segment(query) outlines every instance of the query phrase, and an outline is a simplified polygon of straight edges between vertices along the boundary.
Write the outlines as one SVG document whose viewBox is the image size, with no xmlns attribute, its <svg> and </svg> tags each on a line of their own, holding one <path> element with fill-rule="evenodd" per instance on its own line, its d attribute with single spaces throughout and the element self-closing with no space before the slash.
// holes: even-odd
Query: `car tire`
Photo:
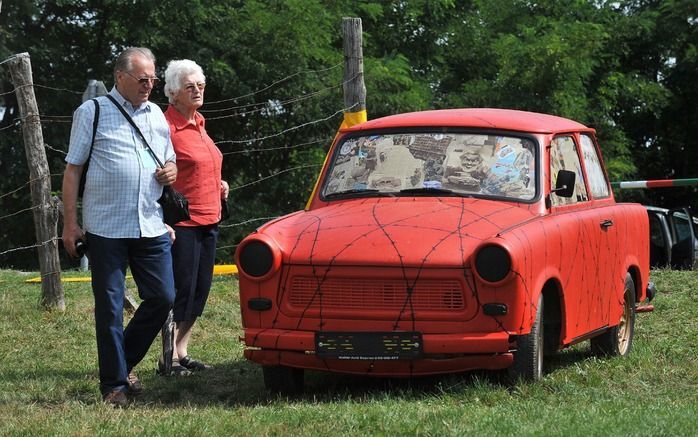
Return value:
<svg viewBox="0 0 698 437">
<path fill-rule="evenodd" d="M 303 393 L 304 377 L 304 370 L 285 366 L 262 366 L 265 389 L 274 394 L 279 394 L 287 396 L 295 396 Z"/>
<path fill-rule="evenodd" d="M 510 380 L 514 382 L 520 381 L 535 382 L 542 379 L 543 371 L 544 341 L 543 318 L 543 296 L 541 294 L 538 300 L 535 319 L 529 334 L 518 336 L 517 341 L 517 349 L 514 353 L 514 361 L 508 372 Z"/>
<path fill-rule="evenodd" d="M 625 283 L 623 309 L 619 323 L 606 331 L 602 334 L 590 340 L 592 353 L 598 356 L 618 356 L 625 357 L 630 353 L 634 334 L 635 312 L 635 287 L 634 282 L 630 274 L 627 273 Z"/>
</svg>

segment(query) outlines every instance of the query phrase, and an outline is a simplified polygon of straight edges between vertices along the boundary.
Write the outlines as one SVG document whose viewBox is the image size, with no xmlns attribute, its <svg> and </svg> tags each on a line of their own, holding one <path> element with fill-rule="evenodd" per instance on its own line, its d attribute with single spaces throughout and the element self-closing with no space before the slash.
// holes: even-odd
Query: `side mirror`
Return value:
<svg viewBox="0 0 698 437">
<path fill-rule="evenodd" d="M 556 180 L 556 187 L 550 192 L 559 196 L 568 198 L 573 196 L 574 191 L 576 178 L 576 173 L 572 171 L 566 170 L 559 170 Z"/>
</svg>

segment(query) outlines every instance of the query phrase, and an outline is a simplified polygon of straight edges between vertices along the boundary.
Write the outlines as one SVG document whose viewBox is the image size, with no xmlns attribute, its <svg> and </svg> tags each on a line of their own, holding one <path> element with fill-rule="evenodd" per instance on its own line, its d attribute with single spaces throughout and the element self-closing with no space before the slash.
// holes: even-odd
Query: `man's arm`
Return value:
<svg viewBox="0 0 698 437">
<path fill-rule="evenodd" d="M 63 244 L 66 251 L 73 257 L 78 257 L 75 247 L 75 242 L 79 239 L 84 239 L 84 233 L 78 224 L 77 213 L 77 202 L 79 182 L 82 176 L 82 165 L 67 164 L 64 172 L 62 188 L 64 215 L 64 221 L 62 235 Z"/>
</svg>

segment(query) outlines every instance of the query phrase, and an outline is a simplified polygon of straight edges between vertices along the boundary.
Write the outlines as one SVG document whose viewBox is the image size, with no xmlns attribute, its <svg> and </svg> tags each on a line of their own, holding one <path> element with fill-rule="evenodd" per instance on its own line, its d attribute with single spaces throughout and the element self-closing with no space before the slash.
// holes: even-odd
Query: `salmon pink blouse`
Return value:
<svg viewBox="0 0 698 437">
<path fill-rule="evenodd" d="M 171 185 L 186 197 L 189 202 L 190 220 L 177 223 L 177 226 L 194 226 L 215 224 L 220 221 L 221 213 L 221 178 L 222 154 L 205 130 L 205 120 L 201 114 L 195 113 L 195 124 L 192 124 L 170 104 L 164 115 L 170 127 L 171 138 L 175 153 L 178 172 L 176 181 Z"/>
</svg>

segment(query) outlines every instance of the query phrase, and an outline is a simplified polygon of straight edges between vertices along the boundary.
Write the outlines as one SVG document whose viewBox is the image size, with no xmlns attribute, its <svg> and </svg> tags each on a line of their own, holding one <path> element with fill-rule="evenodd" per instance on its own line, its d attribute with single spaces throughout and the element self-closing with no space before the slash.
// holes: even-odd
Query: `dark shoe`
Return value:
<svg viewBox="0 0 698 437">
<path fill-rule="evenodd" d="M 107 404 L 116 408 L 122 408 L 127 406 L 128 402 L 126 394 L 122 391 L 117 389 L 110 392 L 104 395 L 103 396 L 103 401 Z"/>
<path fill-rule="evenodd" d="M 171 368 L 169 374 L 165 370 L 163 361 L 158 361 L 158 367 L 157 374 L 161 376 L 187 376 L 191 375 L 191 371 L 180 364 L 178 360 L 173 360 Z"/>
<path fill-rule="evenodd" d="M 140 394 L 143 390 L 142 384 L 139 379 L 136 375 L 134 371 L 130 371 L 128 375 L 128 390 L 129 394 L 135 395 Z"/>
<path fill-rule="evenodd" d="M 179 359 L 179 363 L 186 368 L 192 371 L 196 371 L 209 370 L 214 368 L 209 365 L 200 362 L 189 358 L 189 355 Z"/>
</svg>

